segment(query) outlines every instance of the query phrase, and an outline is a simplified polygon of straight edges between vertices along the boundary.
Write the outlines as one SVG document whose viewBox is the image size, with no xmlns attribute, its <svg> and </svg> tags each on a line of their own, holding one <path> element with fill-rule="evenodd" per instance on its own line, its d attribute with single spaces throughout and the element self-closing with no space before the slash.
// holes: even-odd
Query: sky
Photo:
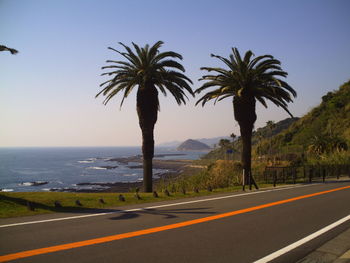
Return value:
<svg viewBox="0 0 350 263">
<path fill-rule="evenodd" d="M 50 0 L 0 0 L 0 44 L 17 49 L 19 53 L 13 56 L 8 52 L 0 52 L 0 147 L 47 146 L 139 146 L 142 140 L 136 112 L 136 90 L 129 96 L 120 110 L 121 96 L 117 96 L 106 106 L 102 105 L 103 97 L 95 98 L 104 79 L 102 67 L 108 59 L 122 59 L 114 52 L 106 48 L 110 46 L 121 50 L 118 41 L 130 46 L 132 41 L 142 46 L 162 40 L 164 44 L 159 51 L 174 51 L 182 54 L 187 76 L 193 80 L 193 89 L 199 88 L 203 82 L 197 81 L 205 72 L 199 69 L 204 66 L 223 66 L 217 59 L 210 57 L 211 52 L 228 58 L 232 47 L 237 47 L 242 54 L 251 49 L 255 55 L 271 54 L 282 62 L 282 68 L 289 73 L 286 80 L 299 94 L 289 108 L 294 116 L 300 117 L 319 104 L 323 95 L 338 88 L 341 84 L 350 79 L 350 15 L 350 0 L 287 0 L 241 1 L 229 0 L 204 1 L 132 0 L 125 1 L 89 0 Z M 235 133 L 239 135 L 239 127 L 233 116 L 232 100 L 228 99 L 214 105 L 209 102 L 205 107 L 195 106 L 196 98 L 190 98 L 186 105 L 179 107 L 173 98 L 160 95 L 160 110 L 155 130 L 156 144 L 170 141 L 225 136 Z M 255 128 L 263 127 L 268 120 L 278 121 L 287 118 L 288 114 L 270 103 L 267 109 L 258 104 Z"/>
</svg>

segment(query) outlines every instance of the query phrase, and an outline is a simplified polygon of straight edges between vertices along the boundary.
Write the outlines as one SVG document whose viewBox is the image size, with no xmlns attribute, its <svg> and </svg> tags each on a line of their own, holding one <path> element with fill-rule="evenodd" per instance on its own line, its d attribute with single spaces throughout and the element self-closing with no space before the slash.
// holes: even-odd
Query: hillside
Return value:
<svg viewBox="0 0 350 263">
<path fill-rule="evenodd" d="M 210 150 L 210 147 L 207 145 L 196 140 L 189 139 L 184 142 L 177 147 L 177 150 L 182 151 L 197 151 Z"/>
<path fill-rule="evenodd" d="M 350 145 L 350 81 L 348 81 L 337 90 L 332 92 L 328 92 L 325 96 L 322 97 L 322 101 L 319 106 L 316 107 L 303 117 L 294 123 L 287 129 L 278 134 L 273 137 L 271 143 L 274 149 L 290 147 L 295 148 L 299 147 L 305 150 L 311 143 L 315 136 L 322 137 L 333 136 L 338 137 L 346 141 L 347 144 Z"/>
</svg>

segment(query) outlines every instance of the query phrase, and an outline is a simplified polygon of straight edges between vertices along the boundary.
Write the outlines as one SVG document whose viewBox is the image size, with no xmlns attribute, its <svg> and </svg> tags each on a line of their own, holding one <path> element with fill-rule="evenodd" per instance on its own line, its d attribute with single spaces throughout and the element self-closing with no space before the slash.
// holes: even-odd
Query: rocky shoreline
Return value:
<svg viewBox="0 0 350 263">
<path fill-rule="evenodd" d="M 108 183 L 100 182 L 88 183 L 86 182 L 78 183 L 77 186 L 99 186 L 95 189 L 80 189 L 73 188 L 55 189 L 50 190 L 52 191 L 77 192 L 91 193 L 102 192 L 128 192 L 132 190 L 137 188 L 142 189 L 142 181 L 138 182 L 122 182 Z M 153 168 L 158 169 L 167 170 L 166 172 L 154 174 L 157 178 L 153 179 L 153 182 L 156 183 L 162 179 L 166 180 L 178 176 L 187 166 L 191 166 L 193 160 L 173 160 L 153 159 Z M 112 162 L 116 162 L 125 165 L 132 169 L 138 169 L 142 168 L 142 158 L 141 154 L 136 156 L 117 158 L 112 158 L 107 161 Z M 180 156 L 184 154 L 165 154 L 163 155 L 155 155 L 155 158 L 161 158 L 169 156 Z M 109 166 L 114 168 L 114 166 Z"/>
</svg>

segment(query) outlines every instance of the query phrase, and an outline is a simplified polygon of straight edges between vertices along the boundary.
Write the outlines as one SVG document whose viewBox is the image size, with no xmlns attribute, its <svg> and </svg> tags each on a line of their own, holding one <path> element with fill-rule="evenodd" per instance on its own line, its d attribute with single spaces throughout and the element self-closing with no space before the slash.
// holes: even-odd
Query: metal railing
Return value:
<svg viewBox="0 0 350 263">
<path fill-rule="evenodd" d="M 350 176 L 350 164 L 348 165 L 315 165 L 295 166 L 279 167 L 269 166 L 265 167 L 263 174 L 263 178 L 266 183 L 273 183 L 275 187 L 277 183 L 281 183 L 285 184 L 290 183 L 311 183 L 316 180 L 325 182 L 327 178 L 334 178 L 338 179 L 342 176 Z"/>
</svg>

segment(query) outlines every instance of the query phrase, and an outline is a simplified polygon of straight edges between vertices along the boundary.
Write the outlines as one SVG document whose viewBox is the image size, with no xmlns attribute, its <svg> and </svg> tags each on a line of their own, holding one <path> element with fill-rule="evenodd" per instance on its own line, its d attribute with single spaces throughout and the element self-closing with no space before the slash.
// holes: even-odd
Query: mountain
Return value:
<svg viewBox="0 0 350 263">
<path fill-rule="evenodd" d="M 227 139 L 231 140 L 233 139 L 228 136 L 222 136 L 218 137 L 208 138 L 195 139 L 195 140 L 203 143 L 211 147 L 214 147 L 215 143 L 216 145 L 219 143 L 220 139 Z M 166 142 L 158 144 L 157 143 L 157 147 L 158 147 L 177 148 L 181 143 L 181 141 L 176 141 L 176 140 L 174 141 Z"/>
<path fill-rule="evenodd" d="M 207 145 L 201 142 L 196 140 L 188 139 L 177 147 L 177 150 L 182 151 L 197 151 L 210 150 L 210 147 Z"/>
</svg>

